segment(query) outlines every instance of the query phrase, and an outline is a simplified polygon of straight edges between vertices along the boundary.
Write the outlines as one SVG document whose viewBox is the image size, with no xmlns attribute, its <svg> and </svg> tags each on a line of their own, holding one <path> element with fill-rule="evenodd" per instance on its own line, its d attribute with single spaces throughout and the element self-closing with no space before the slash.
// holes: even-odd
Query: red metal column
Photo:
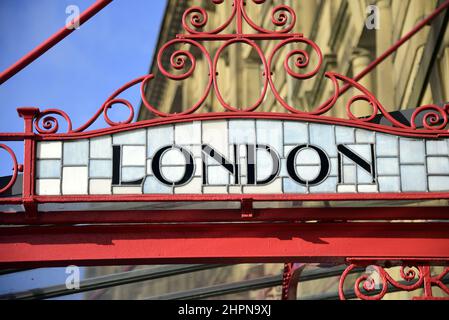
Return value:
<svg viewBox="0 0 449 320">
<path fill-rule="evenodd" d="M 26 218 L 34 220 L 37 216 L 37 204 L 34 199 L 34 190 L 35 172 L 34 168 L 35 164 L 35 140 L 33 132 L 33 123 L 35 116 L 39 113 L 39 109 L 35 108 L 20 108 L 18 110 L 19 116 L 24 119 L 25 127 L 24 149 L 23 184 L 23 193 L 22 198 L 26 213 Z"/>
</svg>

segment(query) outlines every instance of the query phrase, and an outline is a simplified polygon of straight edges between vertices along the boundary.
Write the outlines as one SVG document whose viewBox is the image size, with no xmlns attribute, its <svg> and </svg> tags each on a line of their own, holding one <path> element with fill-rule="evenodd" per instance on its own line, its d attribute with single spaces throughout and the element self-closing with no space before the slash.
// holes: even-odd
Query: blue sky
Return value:
<svg viewBox="0 0 449 320">
<path fill-rule="evenodd" d="M 23 122 L 17 115 L 16 108 L 22 106 L 33 106 L 41 109 L 56 108 L 66 111 L 72 119 L 74 127 L 78 127 L 89 119 L 107 98 L 114 91 L 130 80 L 148 73 L 166 3 L 166 0 L 115 0 L 98 14 L 28 67 L 0 87 L 0 132 L 15 132 L 23 130 Z M 82 11 L 90 6 L 96 0 L 0 0 L 0 70 L 4 70 L 65 25 L 67 17 L 66 8 L 70 5 L 76 5 Z M 137 109 L 140 104 L 138 87 L 126 95 Z M 119 106 L 120 112 L 111 113 L 118 119 L 126 114 Z M 5 175 L 10 173 L 1 165 L 0 175 Z M 0 161 L 5 159 L 4 152 L 1 152 Z M 96 127 L 103 127 L 101 121 Z"/>
<path fill-rule="evenodd" d="M 70 115 L 75 128 L 89 120 L 110 94 L 127 82 L 148 72 L 166 4 L 166 0 L 115 0 L 97 15 L 35 62 L 0 87 L 0 132 L 19 132 L 23 130 L 23 122 L 17 115 L 16 108 L 23 106 L 39 107 L 40 109 L 57 108 L 65 111 Z M 70 5 L 77 5 L 82 11 L 90 6 L 96 0 L 0 0 L 0 71 L 5 69 L 65 25 L 67 17 L 66 8 Z M 60 283 L 65 279 L 64 269 L 41 269 L 16 275 L 0 277 L 0 294 L 2 293 Z M 0 157 L 0 175 L 10 174 L 9 167 L 2 164 L 9 160 L 2 151 Z M 137 109 L 140 104 L 139 91 L 135 90 L 126 96 Z M 22 159 L 21 145 L 13 143 L 17 156 Z M 95 127 L 102 127 L 101 123 Z"/>
</svg>

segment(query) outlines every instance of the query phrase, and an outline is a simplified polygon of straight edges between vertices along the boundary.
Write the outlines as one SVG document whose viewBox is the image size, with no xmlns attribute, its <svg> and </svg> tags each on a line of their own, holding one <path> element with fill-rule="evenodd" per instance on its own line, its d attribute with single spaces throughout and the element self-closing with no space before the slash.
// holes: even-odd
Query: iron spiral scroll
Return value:
<svg viewBox="0 0 449 320">
<path fill-rule="evenodd" d="M 86 123 L 77 128 L 73 128 L 71 119 L 64 111 L 55 109 L 44 110 L 37 115 L 35 121 L 35 129 L 39 134 L 46 135 L 61 133 L 58 117 L 63 118 L 67 124 L 66 134 L 80 133 L 85 131 L 102 116 L 110 127 L 124 126 L 134 122 L 135 108 L 130 101 L 120 98 L 120 94 L 138 85 L 143 105 L 155 118 L 181 117 L 197 113 L 205 104 L 212 91 L 225 112 L 246 113 L 259 111 L 270 90 L 278 104 L 282 106 L 287 114 L 296 119 L 333 122 L 348 126 L 352 125 L 373 130 L 394 130 L 395 134 L 418 136 L 430 136 L 449 135 L 449 106 L 426 105 L 416 109 L 412 116 L 410 124 L 405 124 L 395 119 L 372 93 L 353 79 L 334 72 L 324 72 L 323 76 L 332 83 L 333 95 L 322 104 L 307 112 L 304 107 L 290 105 L 281 95 L 274 80 L 276 59 L 280 54 L 284 54 L 283 70 L 287 75 L 299 81 L 310 79 L 319 75 L 323 64 L 323 53 L 315 42 L 297 33 L 293 33 L 297 20 L 297 16 L 293 8 L 287 5 L 277 5 L 271 11 L 269 19 L 273 29 L 268 29 L 256 23 L 250 16 L 246 7 L 266 4 L 266 0 L 209 0 L 213 6 L 228 6 L 229 15 L 221 25 L 214 27 L 209 26 L 211 21 L 208 11 L 199 5 L 186 9 L 182 17 L 182 24 L 184 33 L 163 45 L 157 55 L 157 63 L 160 73 L 165 77 L 174 81 L 183 81 L 192 77 L 198 70 L 198 57 L 191 52 L 190 48 L 196 48 L 207 66 L 207 83 L 199 99 L 180 113 L 165 113 L 149 102 L 146 95 L 147 87 L 155 78 L 154 74 L 144 75 L 129 82 L 112 94 Z M 219 87 L 218 63 L 225 49 L 238 43 L 248 45 L 256 52 L 261 62 L 263 85 L 259 96 L 254 104 L 247 106 L 235 106 L 225 101 Z M 327 116 L 328 112 L 333 109 L 346 87 L 352 88 L 355 93 L 346 103 L 343 117 L 339 118 Z M 128 117 L 120 121 L 112 121 L 108 114 L 117 104 L 128 109 Z M 360 101 L 367 104 L 371 111 L 368 116 L 361 118 L 354 115 L 355 104 Z M 270 52 L 264 52 L 260 44 L 264 41 L 278 41 Z M 213 56 L 203 42 L 216 42 L 220 44 Z M 386 119 L 389 124 L 377 124 L 372 120 L 381 115 Z M 163 60 L 168 57 L 170 71 L 164 65 Z M 291 48 L 300 44 L 308 49 Z M 243 33 L 249 29 L 253 33 Z"/>
<path fill-rule="evenodd" d="M 449 274 L 449 267 L 444 268 L 442 272 L 436 275 L 432 275 L 431 266 L 401 266 L 399 269 L 399 280 L 395 280 L 392 271 L 380 266 L 372 266 L 371 274 L 363 274 L 352 280 L 355 297 L 362 300 L 381 300 L 390 292 L 394 289 L 407 292 L 412 292 L 419 289 L 423 289 L 423 294 L 416 298 L 430 299 L 435 297 L 431 287 L 439 287 L 444 293 L 449 294 L 449 287 L 442 282 Z M 350 264 L 345 270 L 340 278 L 339 289 L 339 296 L 341 300 L 346 300 L 345 290 L 345 285 L 348 280 L 348 277 L 357 266 L 356 264 Z"/>
</svg>

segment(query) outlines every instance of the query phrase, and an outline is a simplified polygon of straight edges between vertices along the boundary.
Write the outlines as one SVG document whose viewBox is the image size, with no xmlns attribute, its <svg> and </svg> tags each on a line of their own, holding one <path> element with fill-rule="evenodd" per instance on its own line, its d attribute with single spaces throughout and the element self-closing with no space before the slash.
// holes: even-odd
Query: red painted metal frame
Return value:
<svg viewBox="0 0 449 320">
<path fill-rule="evenodd" d="M 363 257 L 378 261 L 383 260 L 416 263 L 424 262 L 437 265 L 444 265 L 448 263 L 449 235 L 446 223 L 320 223 L 270 224 L 258 223 L 236 224 L 217 223 L 219 224 L 164 224 L 142 225 L 103 225 L 68 227 L 54 226 L 5 228 L 0 235 L 0 268 L 19 267 L 66 266 L 67 264 L 90 265 L 160 264 L 171 263 L 250 263 L 271 262 L 276 263 L 288 261 L 345 263 L 348 257 Z"/>
<path fill-rule="evenodd" d="M 40 212 L 35 218 L 25 221 L 30 225 L 62 225 L 95 224 L 166 223 L 197 223 L 238 222 L 258 222 L 273 223 L 286 222 L 291 223 L 313 221 L 323 222 L 342 221 L 364 221 L 399 220 L 448 220 L 447 207 L 374 207 L 356 208 L 352 207 L 332 208 L 318 207 L 320 208 L 282 208 L 250 209 L 250 215 L 245 215 L 244 209 L 228 209 L 206 210 L 202 209 L 176 210 L 104 211 L 72 211 Z M 0 225 L 24 225 L 23 213 L 5 213 L 0 215 Z"/>
<path fill-rule="evenodd" d="M 77 18 L 76 18 L 53 35 L 40 45 L 19 60 L 7 69 L 0 73 L 0 85 L 4 83 L 16 74 L 25 68 L 34 61 L 69 35 L 76 30 L 75 26 L 80 26 L 89 20 L 105 7 L 113 1 L 111 0 L 97 0 L 94 4 L 85 11 Z"/>
<path fill-rule="evenodd" d="M 284 266 L 283 278 L 282 291 L 282 300 L 297 300 L 297 292 L 298 284 L 301 275 L 307 265 L 303 263 L 285 263 Z"/>
<path fill-rule="evenodd" d="M 62 110 L 55 109 L 19 108 L 19 114 L 25 121 L 24 133 L 0 133 L 0 141 L 24 141 L 25 153 L 23 164 L 19 164 L 11 147 L 0 144 L 12 157 L 13 175 L 7 186 L 1 188 L 0 193 L 7 191 L 16 181 L 18 172 L 23 172 L 23 197 L 0 198 L 0 205 L 24 205 L 25 213 L 0 213 L 0 224 L 9 225 L 0 232 L 0 268 L 19 267 L 64 266 L 68 264 L 93 265 L 154 263 L 225 262 L 282 262 L 286 261 L 352 263 L 342 277 L 341 291 L 347 274 L 357 265 L 368 264 L 419 265 L 419 284 L 425 284 L 425 298 L 432 298 L 431 285 L 441 286 L 441 275 L 432 278 L 428 270 L 430 264 L 449 265 L 449 232 L 446 223 L 380 223 L 375 220 L 448 220 L 447 207 L 408 207 L 253 209 L 254 201 L 428 200 L 435 199 L 449 199 L 449 193 L 357 194 L 321 195 L 186 195 L 165 196 L 147 195 L 113 196 L 37 196 L 34 192 L 36 142 L 85 139 L 109 134 L 171 123 L 207 120 L 246 118 L 292 120 L 349 126 L 402 136 L 432 139 L 449 137 L 449 106 L 426 105 L 416 109 L 409 126 L 399 122 L 391 116 L 376 97 L 357 82 L 371 71 L 449 7 L 449 0 L 444 3 L 353 79 L 331 72 L 324 73 L 334 86 L 334 96 L 310 112 L 300 111 L 300 106 L 290 106 L 280 94 L 276 86 L 274 65 L 282 50 L 288 45 L 301 44 L 309 49 L 289 50 L 284 59 L 284 72 L 295 79 L 304 80 L 317 76 L 323 61 L 321 50 L 315 43 L 301 34 L 291 33 L 297 20 L 295 12 L 287 4 L 274 7 L 271 14 L 273 29 L 269 30 L 256 24 L 246 11 L 246 6 L 264 4 L 266 0 L 211 0 L 214 5 L 233 4 L 232 12 L 223 25 L 206 32 L 209 20 L 207 11 L 200 7 L 189 8 L 183 15 L 183 25 L 185 32 L 163 46 L 157 56 L 160 72 L 170 80 L 185 81 L 197 71 L 197 57 L 189 50 L 194 47 L 199 50 L 208 68 L 208 80 L 202 96 L 193 106 L 178 114 L 168 114 L 151 105 L 146 97 L 147 86 L 155 77 L 151 74 L 134 79 L 114 92 L 85 124 L 75 129 L 69 116 Z M 233 106 L 224 100 L 219 87 L 220 76 L 217 65 L 221 54 L 227 47 L 237 43 L 249 45 L 257 52 L 262 63 L 264 84 L 256 103 L 249 106 Z M 156 202 L 160 201 L 239 201 L 242 205 L 239 210 L 101 211 L 38 212 L 38 205 L 45 203 L 106 202 Z M 64 28 L 0 75 L 0 84 L 7 80 L 75 30 Z M 135 111 L 132 104 L 119 95 L 135 86 L 139 86 L 143 104 L 157 119 L 132 124 Z M 351 88 L 358 92 L 347 101 L 345 119 L 327 116 L 340 97 Z M 197 114 L 212 91 L 226 112 Z M 270 91 L 278 102 L 287 113 L 257 112 Z M 283 298 L 292 298 L 295 273 L 294 264 L 288 264 Z M 372 113 L 362 120 L 353 114 L 353 103 L 363 101 L 371 105 Z M 108 113 L 117 103 L 127 108 L 130 115 L 123 121 L 113 121 Z M 99 0 L 80 17 L 81 25 L 112 1 Z M 367 277 L 356 280 L 356 293 L 359 298 L 369 298 L 360 289 L 361 284 L 367 292 L 373 288 Z M 279 41 L 267 56 L 258 43 L 264 40 Z M 221 43 L 214 56 L 200 42 L 216 41 Z M 110 128 L 86 131 L 102 116 Z M 383 281 L 409 291 L 417 284 L 402 287 L 381 270 Z M 371 121 L 380 113 L 390 122 L 389 126 L 376 124 Z M 403 269 L 403 279 L 409 281 L 415 279 L 416 273 Z M 62 133 L 58 118 L 65 119 L 67 131 Z M 168 55 L 171 71 L 167 70 L 162 59 Z M 223 33 L 235 23 L 236 32 L 232 34 Z M 424 115 L 423 123 L 416 123 L 419 115 Z M 354 220 L 372 221 L 361 223 L 347 222 Z M 255 33 L 244 33 L 249 28 Z M 383 292 L 374 298 L 383 298 Z"/>
</svg>

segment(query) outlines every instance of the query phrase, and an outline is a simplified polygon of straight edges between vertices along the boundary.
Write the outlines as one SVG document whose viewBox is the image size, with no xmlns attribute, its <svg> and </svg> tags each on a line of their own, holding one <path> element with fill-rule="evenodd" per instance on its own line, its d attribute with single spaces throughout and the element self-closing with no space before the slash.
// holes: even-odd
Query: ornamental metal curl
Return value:
<svg viewBox="0 0 449 320">
<path fill-rule="evenodd" d="M 65 112 L 55 109 L 45 110 L 35 117 L 35 130 L 42 135 L 58 134 L 60 127 L 56 116 L 64 118 L 67 123 L 67 134 L 78 133 L 86 130 L 103 115 L 105 121 L 110 127 L 125 126 L 134 120 L 135 108 L 128 100 L 120 98 L 120 94 L 139 84 L 142 104 L 155 117 L 165 118 L 187 116 L 200 110 L 208 97 L 213 96 L 223 108 L 224 112 L 245 113 L 259 111 L 269 92 L 273 94 L 276 103 L 283 107 L 288 115 L 297 119 L 338 123 L 344 125 L 356 125 L 362 128 L 415 136 L 436 136 L 449 134 L 449 106 L 426 105 L 419 108 L 414 112 L 410 124 L 405 124 L 395 119 L 370 91 L 353 79 L 333 72 L 320 72 L 323 62 L 323 54 L 316 43 L 300 34 L 292 32 L 297 21 L 296 13 L 290 5 L 277 5 L 271 11 L 271 22 L 276 30 L 270 30 L 256 23 L 248 14 L 247 6 L 265 4 L 267 0 L 209 0 L 214 6 L 228 6 L 230 13 L 222 24 L 214 28 L 209 28 L 210 11 L 200 6 L 196 6 L 186 9 L 182 17 L 182 24 L 184 32 L 162 46 L 157 55 L 157 63 L 159 71 L 166 78 L 173 81 L 183 81 L 193 78 L 200 58 L 207 66 L 207 83 L 199 99 L 180 113 L 167 113 L 154 106 L 148 101 L 146 93 L 148 86 L 155 78 L 155 74 L 148 74 L 130 81 L 111 95 L 98 110 L 95 115 L 79 128 L 73 129 L 71 119 Z M 219 87 L 220 75 L 218 71 L 218 62 L 226 48 L 236 44 L 246 44 L 256 51 L 261 61 L 261 75 L 262 83 L 260 95 L 252 105 L 246 106 L 231 105 L 223 96 Z M 330 82 L 333 92 L 332 96 L 320 105 L 308 110 L 302 106 L 290 105 L 282 95 L 274 80 L 278 58 L 283 60 L 283 72 L 298 81 L 303 81 L 316 77 L 321 73 Z M 328 115 L 336 105 L 340 97 L 349 88 L 354 88 L 354 94 L 347 99 L 343 117 L 337 118 Z M 129 116 L 121 121 L 112 121 L 108 114 L 112 108 L 118 105 L 128 108 Z M 356 117 L 355 103 L 360 101 L 369 105 L 370 111 L 366 117 Z M 265 53 L 261 45 L 262 41 L 277 41 L 273 49 L 269 54 Z M 216 42 L 220 44 L 213 53 L 211 46 L 202 45 L 202 42 Z M 379 124 L 374 121 L 380 115 L 387 120 L 388 124 Z M 192 52 L 193 47 L 201 52 L 197 55 Z M 294 47 L 298 45 L 306 46 L 306 49 Z M 232 33 L 225 33 L 225 30 L 236 30 Z M 244 33 L 244 30 L 252 30 L 253 33 Z"/>
<path fill-rule="evenodd" d="M 209 16 L 207 12 L 204 8 L 196 6 L 189 8 L 184 12 L 182 20 L 182 24 L 185 31 L 190 34 L 196 34 L 200 35 L 205 33 L 210 35 L 217 34 L 221 32 L 229 26 L 235 18 L 239 7 L 235 5 L 235 1 L 233 0 L 232 6 L 233 8 L 231 13 L 227 20 L 220 26 L 210 31 L 205 31 L 204 29 L 207 25 L 209 21 Z M 225 0 L 210 0 L 213 4 L 218 5 L 229 1 Z"/>
<path fill-rule="evenodd" d="M 442 281 L 449 273 L 449 267 L 446 267 L 443 272 L 435 276 L 431 275 L 430 266 L 400 266 L 399 273 L 400 280 L 395 280 L 391 274 L 384 268 L 380 266 L 372 266 L 375 275 L 371 274 L 362 274 L 355 279 L 353 288 L 355 296 L 362 300 L 382 300 L 391 289 L 396 289 L 400 291 L 412 292 L 423 287 L 425 293 L 420 297 L 414 297 L 417 299 L 430 299 L 434 298 L 432 291 L 432 286 L 438 287 L 444 292 L 449 295 L 449 288 Z M 350 264 L 345 270 L 340 278 L 339 289 L 339 295 L 341 300 L 347 300 L 344 289 L 347 278 L 353 269 L 357 268 L 357 264 Z"/>
<path fill-rule="evenodd" d="M 4 144 L 0 144 L 0 149 L 2 149 L 6 151 L 10 156 L 12 160 L 13 164 L 13 173 L 9 181 L 4 187 L 0 187 L 0 194 L 2 194 L 9 190 L 15 183 L 17 179 L 18 173 L 20 171 L 22 171 L 22 166 L 18 164 L 16 156 L 14 152 L 11 148 Z"/>
<path fill-rule="evenodd" d="M 274 33 L 282 34 L 292 31 L 296 24 L 297 17 L 295 12 L 291 6 L 285 5 L 279 5 L 274 7 L 271 12 L 271 20 L 272 24 L 276 27 L 281 28 L 280 30 L 269 30 L 257 25 L 249 16 L 245 8 L 246 4 L 244 1 L 235 0 L 234 5 L 238 5 L 238 1 L 239 3 L 241 14 L 246 22 L 255 30 L 260 33 L 267 33 L 265 34 Z M 267 0 L 251 0 L 256 4 L 264 4 Z"/>
</svg>

